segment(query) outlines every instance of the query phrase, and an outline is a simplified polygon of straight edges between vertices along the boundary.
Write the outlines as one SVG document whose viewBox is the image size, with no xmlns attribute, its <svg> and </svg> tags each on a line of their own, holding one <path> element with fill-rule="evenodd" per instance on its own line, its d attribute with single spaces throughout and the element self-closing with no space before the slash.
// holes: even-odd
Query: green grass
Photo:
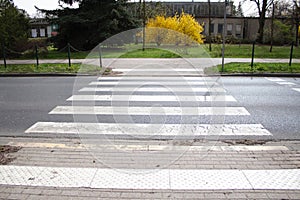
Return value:
<svg viewBox="0 0 300 200">
<path fill-rule="evenodd" d="M 38 67 L 34 64 L 9 64 L 6 69 L 4 65 L 0 65 L 0 73 L 51 73 L 91 73 L 91 74 L 95 73 L 100 72 L 101 68 L 97 67 L 99 66 L 90 65 L 72 64 L 69 68 L 69 64 L 40 64 Z"/>
<path fill-rule="evenodd" d="M 296 73 L 300 73 L 300 63 L 295 63 L 290 66 L 286 63 L 255 63 L 253 67 L 253 71 L 251 68 L 250 63 L 230 63 L 224 65 L 224 73 L 274 73 L 292 73 L 290 72 Z M 222 71 L 222 67 L 223 66 L 219 65 L 217 67 L 209 68 L 205 69 L 208 74 L 213 73 L 220 72 Z"/>
<path fill-rule="evenodd" d="M 290 46 L 273 46 L 273 48 L 272 52 L 269 52 L 270 48 L 270 46 L 264 45 L 255 45 L 255 58 L 289 58 L 290 54 Z M 235 45 L 226 44 L 225 49 L 225 57 L 230 58 L 251 58 L 252 54 L 252 45 L 249 44 Z M 220 44 L 213 44 L 212 46 L 212 50 L 210 53 L 208 44 L 205 44 L 204 47 L 209 54 L 213 57 L 221 57 L 222 53 L 221 55 L 222 45 Z M 300 58 L 300 48 L 298 47 L 294 47 L 293 56 L 295 58 Z"/>
<path fill-rule="evenodd" d="M 160 49 L 151 48 L 149 49 L 145 49 L 144 51 L 140 49 L 141 50 L 135 50 L 127 53 L 120 56 L 120 58 L 177 58 L 181 57 L 179 55 L 166 50 Z"/>
<path fill-rule="evenodd" d="M 67 59 L 68 57 L 68 53 L 66 52 L 50 51 L 49 51 L 47 55 L 41 56 L 39 57 L 42 59 Z M 70 56 L 71 56 L 72 59 L 83 59 L 87 56 L 89 52 L 88 51 L 86 52 L 71 52 Z"/>
<path fill-rule="evenodd" d="M 180 57 L 193 58 L 209 57 L 216 58 L 220 58 L 222 54 L 222 44 L 212 44 L 212 50 L 210 53 L 208 44 L 204 44 L 197 47 L 191 47 L 187 48 L 183 46 L 178 47 L 171 45 L 164 47 L 158 47 L 152 44 L 147 44 L 145 51 L 142 51 L 142 45 L 129 44 L 122 47 L 113 50 L 102 48 L 103 58 L 119 58 L 117 57 L 126 58 L 176 58 Z M 255 45 L 255 58 L 284 58 L 288 59 L 290 55 L 290 46 L 274 46 L 272 52 L 269 52 L 270 46 L 264 45 Z M 225 49 L 225 58 L 250 58 L 252 54 L 252 44 L 244 44 L 238 45 L 226 44 Z M 45 53 L 39 55 L 39 59 L 68 59 L 68 53 L 64 51 L 62 52 L 56 50 L 50 47 L 47 54 Z M 96 52 L 84 51 L 86 52 L 71 52 L 71 59 L 98 58 L 100 53 Z M 300 47 L 294 47 L 293 58 L 300 58 Z M 35 59 L 35 55 L 31 54 L 30 55 L 22 56 L 17 59 Z"/>
</svg>

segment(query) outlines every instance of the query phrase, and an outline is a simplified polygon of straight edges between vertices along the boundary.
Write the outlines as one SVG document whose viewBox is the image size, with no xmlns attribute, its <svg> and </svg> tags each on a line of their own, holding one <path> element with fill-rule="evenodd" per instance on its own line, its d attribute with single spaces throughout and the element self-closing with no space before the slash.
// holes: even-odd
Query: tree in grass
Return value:
<svg viewBox="0 0 300 200">
<path fill-rule="evenodd" d="M 75 8 L 63 7 L 63 9 L 53 10 L 41 10 L 50 19 L 59 26 L 59 33 L 54 40 L 55 45 L 59 48 L 62 48 L 66 46 L 68 42 L 79 49 L 86 50 L 92 49 L 101 42 L 110 37 L 124 31 L 135 28 L 139 26 L 139 21 L 131 14 L 127 0 L 61 0 L 60 2 L 72 5 L 74 3 L 78 3 L 79 7 Z M 115 41 L 121 43 L 125 41 Z"/>
<path fill-rule="evenodd" d="M 11 48 L 9 49 L 18 50 L 14 48 L 21 42 L 27 41 L 29 24 L 29 18 L 27 14 L 23 10 L 19 10 L 14 4 L 12 0 L 0 0 L 0 39 L 1 39 L 0 43 L 4 43 L 6 47 Z"/>
<path fill-rule="evenodd" d="M 268 9 L 268 7 L 272 4 L 268 3 L 268 0 L 249 0 L 256 3 L 254 4 L 256 4 L 259 16 L 259 26 L 257 38 L 257 42 L 262 43 L 263 43 L 264 39 L 264 30 L 266 18 L 266 14 Z"/>
<path fill-rule="evenodd" d="M 201 34 L 204 30 L 202 26 L 196 21 L 194 17 L 183 12 L 179 15 L 176 15 L 172 17 L 158 16 L 149 19 L 146 28 L 146 42 L 155 42 L 159 46 L 164 43 L 169 44 L 174 44 L 178 45 L 181 44 L 188 45 L 192 42 L 193 43 L 200 43 L 200 44 L 204 42 L 204 36 Z"/>
</svg>

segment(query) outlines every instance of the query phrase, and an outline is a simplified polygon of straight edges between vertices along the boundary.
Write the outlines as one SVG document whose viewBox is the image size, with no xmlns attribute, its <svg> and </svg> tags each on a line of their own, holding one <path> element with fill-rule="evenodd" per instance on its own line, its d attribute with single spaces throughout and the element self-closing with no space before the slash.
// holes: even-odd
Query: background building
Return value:
<svg viewBox="0 0 300 200">
<path fill-rule="evenodd" d="M 58 27 L 56 24 L 50 24 L 48 20 L 43 18 L 34 18 L 29 21 L 30 27 L 30 37 L 32 38 L 47 37 L 51 37 L 57 35 Z"/>
</svg>

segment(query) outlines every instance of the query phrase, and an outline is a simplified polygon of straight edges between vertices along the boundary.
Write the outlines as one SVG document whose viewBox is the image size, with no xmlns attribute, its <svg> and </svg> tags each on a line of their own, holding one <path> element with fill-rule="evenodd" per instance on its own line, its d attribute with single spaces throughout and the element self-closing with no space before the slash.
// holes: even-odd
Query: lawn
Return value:
<svg viewBox="0 0 300 200">
<path fill-rule="evenodd" d="M 121 47 L 112 49 L 108 48 L 102 48 L 102 57 L 105 58 L 170 58 L 186 57 L 187 58 L 198 58 L 205 57 L 220 58 L 222 54 L 222 44 L 213 44 L 211 53 L 209 51 L 208 44 L 203 44 L 197 47 L 174 46 L 173 45 L 158 47 L 152 44 L 148 45 L 147 43 L 145 51 L 142 51 L 141 43 L 137 45 L 131 44 Z M 289 58 L 290 54 L 290 46 L 274 46 L 272 52 L 269 51 L 270 46 L 264 45 L 255 45 L 255 58 Z M 225 58 L 250 58 L 252 53 L 252 44 L 244 44 L 238 45 L 226 44 L 225 49 Z M 39 59 L 68 59 L 68 53 L 63 51 L 58 51 L 54 49 L 50 49 L 47 54 L 43 54 L 39 55 Z M 97 58 L 99 57 L 99 51 L 83 51 L 85 52 L 79 51 L 81 52 L 71 52 L 71 58 L 74 59 Z M 300 47 L 294 47 L 293 58 L 300 58 Z M 18 59 L 35 59 L 34 55 L 30 56 L 22 56 Z"/>
<path fill-rule="evenodd" d="M 251 68 L 250 63 L 230 63 L 224 65 L 224 73 L 292 73 L 290 72 L 296 73 L 300 73 L 300 63 L 294 63 L 290 66 L 286 63 L 255 63 L 253 67 L 254 68 Z M 219 65 L 217 67 L 207 68 L 206 70 L 207 74 L 213 73 L 217 73 L 222 71 L 222 67 L 223 66 Z"/>
<path fill-rule="evenodd" d="M 35 74 L 44 73 L 75 73 L 94 74 L 98 73 L 102 70 L 99 66 L 91 65 L 72 64 L 70 68 L 67 64 L 40 64 L 38 67 L 34 64 L 15 64 L 13 65 L 9 64 L 5 70 L 4 65 L 0 65 L 0 73 L 4 74 L 7 73 L 37 73 Z M 300 63 L 294 63 L 290 66 L 286 63 L 255 63 L 252 69 L 249 63 L 230 63 L 224 65 L 224 69 L 223 73 L 300 73 Z M 218 66 L 205 69 L 206 74 L 214 74 L 218 73 L 222 71 L 222 66 L 218 64 Z M 106 69 L 105 74 L 111 73 L 111 69 Z"/>
<path fill-rule="evenodd" d="M 40 64 L 38 67 L 34 64 L 9 64 L 6 69 L 4 65 L 0 65 L 0 73 L 51 73 L 85 73 L 92 74 L 100 72 L 101 70 L 102 69 L 97 66 L 91 65 L 71 64 L 70 68 L 68 64 Z"/>
<path fill-rule="evenodd" d="M 273 46 L 273 48 L 272 52 L 268 51 L 270 50 L 270 46 L 266 45 L 255 45 L 255 58 L 289 58 L 291 46 Z M 237 45 L 233 45 L 227 44 L 225 47 L 225 57 L 230 58 L 250 58 L 252 54 L 252 45 L 248 44 Z M 212 47 L 212 52 L 209 52 L 212 58 L 213 57 L 221 57 L 221 50 L 222 45 L 213 44 Z M 298 47 L 294 47 L 293 56 L 295 58 L 300 58 L 300 48 Z M 208 52 L 208 44 L 204 44 L 205 48 Z"/>
</svg>

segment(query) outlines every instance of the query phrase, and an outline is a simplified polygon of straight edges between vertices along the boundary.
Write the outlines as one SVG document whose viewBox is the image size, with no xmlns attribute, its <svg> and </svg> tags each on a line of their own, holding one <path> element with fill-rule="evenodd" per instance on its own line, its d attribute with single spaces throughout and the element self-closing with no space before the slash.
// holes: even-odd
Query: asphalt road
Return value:
<svg viewBox="0 0 300 200">
<path fill-rule="evenodd" d="M 246 124 L 255 123 L 260 123 L 269 131 L 273 134 L 274 139 L 300 139 L 300 92 L 294 90 L 291 88 L 300 88 L 300 78 L 281 78 L 284 80 L 294 84 L 280 84 L 277 82 L 258 77 L 253 78 L 249 77 L 223 77 L 220 81 L 227 92 L 226 95 L 232 95 L 238 102 L 229 102 L 225 104 L 228 106 L 236 106 L 245 107 L 250 114 L 247 116 L 227 116 L 219 120 L 226 124 L 235 123 L 242 123 Z M 71 101 L 66 103 L 66 99 L 73 95 L 75 77 L 0 77 L 0 135 L 7 135 L 11 136 L 24 135 L 24 131 L 38 121 L 69 122 L 73 121 L 73 115 L 49 115 L 48 113 L 57 106 L 66 105 L 72 105 Z M 169 116 L 164 118 L 165 122 L 173 124 L 180 123 L 182 119 L 177 116 Z M 147 123 L 152 120 L 147 116 L 135 116 L 131 119 L 138 123 Z M 98 117 L 98 122 L 113 122 L 115 117 L 107 115 Z M 129 102 L 133 106 L 151 106 L 150 102 Z M 209 122 L 212 118 L 208 116 L 196 119 L 198 123 Z M 176 103 L 162 102 L 155 102 L 163 106 L 179 106 Z M 105 103 L 98 102 L 97 105 L 109 105 L 109 102 Z M 124 122 L 129 118 L 118 118 Z M 125 101 L 123 105 L 128 105 Z M 198 106 L 194 104 L 191 106 Z"/>
</svg>

